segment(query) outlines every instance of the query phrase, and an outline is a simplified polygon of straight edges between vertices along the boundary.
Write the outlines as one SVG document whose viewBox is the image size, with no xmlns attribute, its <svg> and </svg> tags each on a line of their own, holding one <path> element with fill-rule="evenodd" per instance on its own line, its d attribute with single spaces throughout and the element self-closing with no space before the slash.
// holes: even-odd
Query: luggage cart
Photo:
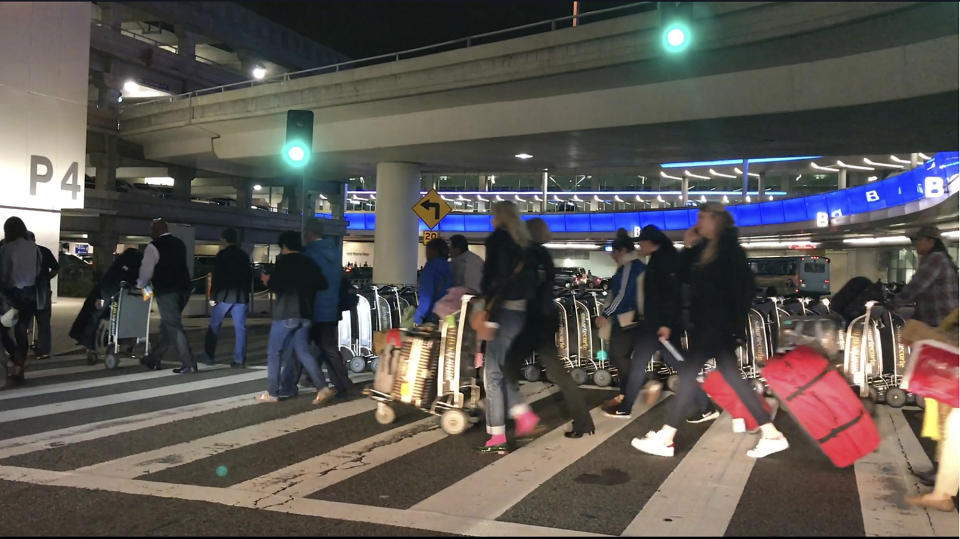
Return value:
<svg viewBox="0 0 960 539">
<path fill-rule="evenodd" d="M 594 326 L 594 320 L 601 315 L 602 307 L 596 292 L 592 291 L 581 292 L 577 297 L 577 302 L 585 307 L 588 327 L 590 334 L 591 351 L 588 359 L 592 373 L 593 382 L 597 385 L 603 387 L 610 386 L 617 371 L 610 366 L 605 342 L 599 336 L 598 332 Z"/>
<path fill-rule="evenodd" d="M 560 313 L 562 318 L 560 327 L 566 332 L 564 340 L 567 351 L 565 365 L 576 384 L 581 385 L 588 381 L 590 374 L 585 365 L 587 354 L 592 354 L 589 347 L 585 347 L 582 335 L 583 330 L 580 311 L 585 307 L 578 309 L 576 300 L 571 296 L 561 297 L 556 300 L 562 309 Z"/>
<path fill-rule="evenodd" d="M 410 405 L 420 410 L 440 417 L 440 426 L 445 433 L 453 435 L 460 434 L 477 421 L 481 405 L 481 393 L 472 361 L 476 343 L 475 334 L 469 325 L 469 303 L 473 296 L 466 295 L 461 298 L 461 310 L 441 320 L 439 331 L 398 330 L 402 345 L 397 347 L 389 340 L 375 376 L 374 387 L 364 392 L 378 403 L 374 418 L 381 424 L 391 424 L 395 419 L 394 403 L 398 402 Z"/>
<path fill-rule="evenodd" d="M 347 362 L 348 369 L 354 373 L 360 373 L 366 370 L 375 359 L 373 352 L 373 325 L 371 305 L 365 296 L 360 295 L 355 309 L 351 310 L 350 337 L 349 349 L 350 353 Z"/>
<path fill-rule="evenodd" d="M 119 366 L 120 340 L 135 339 L 134 343 L 127 349 L 131 357 L 135 345 L 142 342 L 144 346 L 144 356 L 148 356 L 150 347 L 149 338 L 151 309 L 153 304 L 153 294 L 147 301 L 143 301 L 142 290 L 128 286 L 123 282 L 119 291 L 110 298 L 109 313 L 107 324 L 102 324 L 98 330 L 97 345 L 103 344 L 104 353 L 103 357 L 105 368 L 112 370 Z"/>
<path fill-rule="evenodd" d="M 909 348 L 903 343 L 901 334 L 904 323 L 901 318 L 877 302 L 867 301 L 865 314 L 853 320 L 847 328 L 844 355 L 844 371 L 850 384 L 859 388 L 860 398 L 870 398 L 874 403 L 885 402 L 892 407 L 898 408 L 907 403 L 908 399 L 919 403 L 923 402 L 900 389 L 899 384 L 906 366 L 906 361 L 909 356 Z"/>
</svg>

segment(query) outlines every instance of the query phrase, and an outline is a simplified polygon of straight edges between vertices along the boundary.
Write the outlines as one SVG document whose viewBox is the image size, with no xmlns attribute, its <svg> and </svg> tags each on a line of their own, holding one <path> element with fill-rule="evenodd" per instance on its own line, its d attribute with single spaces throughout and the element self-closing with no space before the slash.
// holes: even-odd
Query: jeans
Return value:
<svg viewBox="0 0 960 539">
<path fill-rule="evenodd" d="M 156 344 L 151 347 L 150 354 L 151 358 L 150 362 L 156 365 L 160 363 L 163 356 L 172 343 L 175 347 L 182 366 L 186 368 L 196 368 L 196 362 L 193 357 L 181 320 L 182 311 L 189 298 L 189 291 L 182 292 L 168 292 L 156 295 L 156 301 L 160 316 L 160 334 Z"/>
<path fill-rule="evenodd" d="M 691 403 L 696 399 L 696 391 L 700 388 L 696 378 L 709 357 L 713 357 L 715 351 L 717 369 L 759 425 L 763 425 L 771 421 L 770 415 L 764 410 L 761 398 L 741 376 L 737 359 L 732 347 L 721 344 L 730 340 L 705 330 L 701 335 L 694 337 L 690 352 L 679 370 L 680 379 L 676 397 L 668 414 L 666 424 L 677 429 Z"/>
<path fill-rule="evenodd" d="M 344 362 L 340 354 L 338 339 L 338 322 L 313 322 L 310 329 L 310 338 L 320 350 L 318 359 L 321 364 L 326 363 L 330 381 L 338 393 L 346 392 L 353 384 L 348 376 Z"/>
<path fill-rule="evenodd" d="M 580 389 L 565 369 L 558 352 L 555 341 L 555 321 L 528 319 L 527 324 L 520 335 L 515 338 L 510 350 L 510 363 L 520 363 L 535 351 L 540 364 L 546 371 L 548 380 L 554 381 L 558 385 L 569 413 L 572 418 L 572 431 L 584 433 L 593 431 L 595 427 Z"/>
<path fill-rule="evenodd" d="M 246 343 L 245 326 L 248 306 L 244 303 L 236 303 L 218 302 L 211 311 L 209 327 L 205 339 L 205 353 L 209 361 L 214 361 L 218 336 L 222 323 L 228 313 L 229 313 L 234 323 L 235 343 L 233 363 L 242 365 L 246 361 Z"/>
<path fill-rule="evenodd" d="M 511 345 L 522 329 L 527 314 L 523 311 L 501 310 L 497 320 L 500 325 L 493 340 L 487 343 L 483 367 L 483 377 L 486 394 L 486 410 L 487 432 L 492 435 L 505 434 L 506 412 L 526 404 L 520 392 L 516 379 L 504 375 L 508 356 Z"/>
<path fill-rule="evenodd" d="M 621 386 L 624 390 L 624 398 L 618 407 L 619 412 L 630 414 L 639 393 L 646 381 L 646 369 L 654 352 L 660 349 L 662 357 L 668 365 L 679 372 L 681 364 L 660 344 L 656 332 L 658 328 L 649 327 L 641 322 L 639 329 L 634 334 L 635 338 L 630 371 L 626 380 L 621 374 Z M 694 400 L 702 413 L 710 407 L 709 398 L 698 385 L 689 391 L 694 391 Z"/>
<path fill-rule="evenodd" d="M 51 354 L 51 310 L 48 304 L 46 309 L 36 311 L 35 315 L 36 319 L 37 342 L 36 354 L 39 356 Z"/>
<path fill-rule="evenodd" d="M 18 310 L 18 320 L 13 329 L 13 338 L 15 342 L 12 355 L 12 362 L 19 367 L 24 366 L 29 348 L 28 332 L 35 316 L 37 300 L 36 295 L 36 287 L 31 286 L 23 288 L 8 289 L 7 294 L 11 302 Z"/>
<path fill-rule="evenodd" d="M 273 320 L 268 338 L 267 357 L 267 391 L 271 397 L 290 396 L 296 393 L 297 381 L 294 359 L 306 370 L 315 386 L 319 389 L 326 387 L 326 380 L 310 352 L 307 338 L 310 328 L 310 321 L 306 319 Z M 286 353 L 289 348 L 290 353 Z"/>
</svg>

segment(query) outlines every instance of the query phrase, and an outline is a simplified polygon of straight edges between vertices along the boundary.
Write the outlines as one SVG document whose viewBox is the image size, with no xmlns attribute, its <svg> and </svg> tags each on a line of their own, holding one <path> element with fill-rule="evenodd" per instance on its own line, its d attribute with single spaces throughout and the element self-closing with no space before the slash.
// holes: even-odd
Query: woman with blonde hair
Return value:
<svg viewBox="0 0 960 539">
<path fill-rule="evenodd" d="M 690 352 L 681 366 L 679 386 L 665 425 L 657 432 L 651 431 L 643 438 L 634 438 L 631 446 L 646 453 L 663 456 L 674 456 L 673 440 L 680 422 L 696 397 L 696 377 L 708 358 L 715 357 L 718 370 L 760 426 L 761 438 L 754 449 L 747 451 L 747 457 L 759 458 L 787 449 L 789 444 L 783 434 L 776 429 L 762 404 L 761 398 L 740 375 L 735 350 L 738 339 L 744 339 L 746 319 L 753 297 L 753 279 L 731 215 L 719 203 L 707 203 L 700 207 L 697 224 L 685 232 L 684 241 L 686 247 L 680 254 L 680 279 L 691 286 L 691 311 Z"/>
<path fill-rule="evenodd" d="M 508 449 L 505 431 L 507 413 L 514 419 L 517 439 L 534 434 L 540 419 L 525 401 L 514 378 L 504 374 L 509 349 L 524 325 L 528 300 L 532 301 L 535 288 L 534 263 L 527 260 L 527 248 L 530 244 L 530 235 L 514 203 L 503 201 L 494 205 L 492 220 L 493 232 L 485 241 L 486 255 L 481 286 L 481 295 L 490 307 L 489 321 L 498 324 L 494 338 L 487 343 L 483 367 L 483 378 L 486 395 L 486 428 L 490 437 L 484 446 L 477 448 L 481 452 L 505 453 Z"/>
</svg>

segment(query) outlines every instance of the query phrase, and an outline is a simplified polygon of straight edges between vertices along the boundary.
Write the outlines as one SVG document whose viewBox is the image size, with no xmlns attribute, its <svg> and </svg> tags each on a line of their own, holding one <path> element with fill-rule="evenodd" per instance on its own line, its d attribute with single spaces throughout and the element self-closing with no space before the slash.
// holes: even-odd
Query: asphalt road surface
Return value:
<svg viewBox="0 0 960 539">
<path fill-rule="evenodd" d="M 506 455 L 477 454 L 471 449 L 486 439 L 481 425 L 455 437 L 442 433 L 435 417 L 399 405 L 395 422 L 383 426 L 374 419 L 375 402 L 360 395 L 313 407 L 310 389 L 302 388 L 301 396 L 272 404 L 255 403 L 253 396 L 265 388 L 265 324 L 251 330 L 247 369 L 229 369 L 233 330 L 224 327 L 216 368 L 202 365 L 200 374 L 176 375 L 169 369 L 147 372 L 132 358 L 115 372 L 87 363 L 79 353 L 33 362 L 25 385 L 0 392 L 0 535 L 564 535 L 891 536 L 914 535 L 958 536 L 958 515 L 907 507 L 902 497 L 922 490 L 908 470 L 929 468 L 932 444 L 918 438 L 920 409 L 878 406 L 875 420 L 884 440 L 876 451 L 846 470 L 833 467 L 786 413 L 777 413 L 776 425 L 789 437 L 791 449 L 756 461 L 745 456 L 756 436 L 732 433 L 730 417 L 680 428 L 674 459 L 645 455 L 629 447 L 630 440 L 662 425 L 670 393 L 649 409 L 638 403 L 630 420 L 603 417 L 597 405 L 614 394 L 609 389 L 583 388 L 598 427 L 594 435 L 575 440 L 562 436 L 568 425 L 555 387 L 541 382 L 521 387 L 546 424 L 547 431 Z M 202 331 L 192 330 L 193 351 L 199 352 Z M 358 388 L 370 382 L 371 373 L 354 375 Z"/>
</svg>

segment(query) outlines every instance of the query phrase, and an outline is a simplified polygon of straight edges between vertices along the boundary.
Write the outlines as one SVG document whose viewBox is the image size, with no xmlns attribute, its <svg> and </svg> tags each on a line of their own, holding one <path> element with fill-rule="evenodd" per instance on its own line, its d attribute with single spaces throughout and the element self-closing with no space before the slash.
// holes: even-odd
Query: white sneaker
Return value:
<svg viewBox="0 0 960 539">
<path fill-rule="evenodd" d="M 632 447 L 638 450 L 649 454 L 667 457 L 674 457 L 674 445 L 672 442 L 667 446 L 655 431 L 649 431 L 644 438 L 634 438 L 631 443 Z"/>
<path fill-rule="evenodd" d="M 781 435 L 779 438 L 761 438 L 754 449 L 748 450 L 746 454 L 749 457 L 758 459 L 780 451 L 786 450 L 789 446 L 787 439 Z"/>
</svg>

